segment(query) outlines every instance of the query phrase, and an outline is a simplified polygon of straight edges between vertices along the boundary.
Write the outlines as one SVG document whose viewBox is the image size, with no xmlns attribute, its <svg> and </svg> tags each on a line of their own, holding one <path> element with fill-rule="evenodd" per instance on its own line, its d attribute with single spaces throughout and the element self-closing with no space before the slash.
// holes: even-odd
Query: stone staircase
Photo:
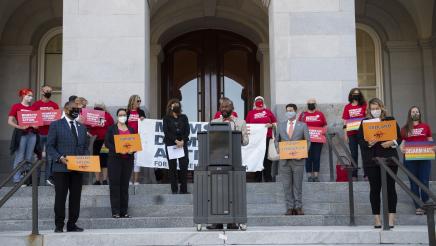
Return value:
<svg viewBox="0 0 436 246">
<path fill-rule="evenodd" d="M 108 186 L 83 186 L 80 218 L 78 224 L 87 229 L 116 229 L 139 228 L 180 228 L 193 227 L 193 212 L 192 195 L 172 195 L 168 184 L 149 184 L 130 187 L 130 206 L 129 213 L 134 217 L 130 219 L 112 219 L 111 216 Z M 304 182 L 303 191 L 305 216 L 284 216 L 285 204 L 282 185 L 278 183 L 247 183 L 247 189 L 248 227 L 291 226 L 347 226 L 349 221 L 348 196 L 348 184 L 331 182 L 309 183 Z M 31 186 L 19 190 L 0 210 L 0 231 L 31 231 Z M 39 222 L 40 230 L 52 230 L 54 226 L 54 188 L 47 186 L 39 186 Z M 369 202 L 369 187 L 367 182 L 356 182 L 354 190 L 356 218 L 357 225 L 372 225 L 373 220 Z M 410 198 L 398 187 L 398 225 L 426 226 L 426 216 L 415 216 L 413 205 Z M 436 183 L 431 183 L 431 189 L 436 192 Z M 5 188 L 0 191 L 2 197 L 9 188 Z M 191 184 L 188 190 L 192 190 Z"/>
</svg>

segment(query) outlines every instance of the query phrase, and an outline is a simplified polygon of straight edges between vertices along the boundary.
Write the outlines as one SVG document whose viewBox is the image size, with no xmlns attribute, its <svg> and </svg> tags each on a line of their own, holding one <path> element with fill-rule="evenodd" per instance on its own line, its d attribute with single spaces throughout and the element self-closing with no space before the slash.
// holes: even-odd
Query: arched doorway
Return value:
<svg viewBox="0 0 436 246">
<path fill-rule="evenodd" d="M 210 121 L 218 109 L 218 100 L 223 96 L 229 97 L 235 103 L 235 110 L 243 119 L 251 104 L 252 99 L 259 94 L 259 63 L 256 59 L 257 47 L 249 40 L 233 32 L 211 29 L 205 29 L 191 32 L 180 36 L 169 42 L 164 48 L 164 60 L 161 71 L 162 79 L 162 96 L 161 111 L 164 115 L 167 100 L 174 97 L 179 98 L 182 102 L 184 113 L 188 115 L 190 121 Z"/>
</svg>

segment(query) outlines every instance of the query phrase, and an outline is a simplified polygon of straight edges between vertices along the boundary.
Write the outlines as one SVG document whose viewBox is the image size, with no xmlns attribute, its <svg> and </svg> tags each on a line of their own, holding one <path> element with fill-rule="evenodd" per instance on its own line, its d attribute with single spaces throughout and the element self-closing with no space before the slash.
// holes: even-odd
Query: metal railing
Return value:
<svg viewBox="0 0 436 246">
<path fill-rule="evenodd" d="M 387 158 L 376 157 L 374 159 L 379 166 L 381 170 L 382 192 L 383 216 L 383 230 L 390 230 L 389 221 L 388 197 L 387 190 L 387 175 L 394 179 L 399 186 L 421 207 L 425 210 L 427 217 L 427 223 L 429 242 L 429 246 L 436 246 L 436 238 L 434 212 L 436 208 L 436 197 L 434 193 L 427 187 L 414 175 L 402 164 L 400 163 L 398 159 L 393 157 Z M 424 203 L 398 176 L 391 168 L 389 168 L 387 163 L 388 161 L 392 164 L 396 166 L 407 175 L 407 177 L 418 185 L 420 189 L 428 194 L 432 201 Z"/>
<path fill-rule="evenodd" d="M 357 162 L 356 164 L 354 160 L 351 156 L 351 153 L 345 143 L 338 134 L 334 133 L 328 133 L 327 138 L 329 150 L 329 159 L 330 177 L 330 181 L 334 183 L 334 173 L 333 154 L 336 156 L 341 166 L 345 167 L 347 171 L 348 180 L 349 202 L 349 226 L 356 226 L 355 218 L 354 201 L 354 195 L 353 176 L 352 178 L 353 171 L 358 169 Z M 341 152 L 345 154 L 345 158 L 346 156 L 350 163 L 346 163 L 343 159 L 343 155 L 341 155 L 337 147 L 333 143 L 333 138 L 336 138 L 338 143 L 341 148 Z"/>
<path fill-rule="evenodd" d="M 43 160 L 39 160 L 34 162 L 24 161 L 19 164 L 6 179 L 1 183 L 0 188 L 1 189 L 8 183 L 10 179 L 26 165 L 31 164 L 31 168 L 24 177 L 9 190 L 0 201 L 0 208 L 9 200 L 30 177 L 32 178 L 32 235 L 39 235 L 38 220 L 38 171 L 40 167 L 44 161 Z"/>
</svg>

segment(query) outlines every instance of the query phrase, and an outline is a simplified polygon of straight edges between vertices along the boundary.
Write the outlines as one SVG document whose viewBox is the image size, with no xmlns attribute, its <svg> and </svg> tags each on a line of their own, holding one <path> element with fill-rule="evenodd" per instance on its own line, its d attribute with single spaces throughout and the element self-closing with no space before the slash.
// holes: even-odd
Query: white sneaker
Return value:
<svg viewBox="0 0 436 246">
<path fill-rule="evenodd" d="M 134 184 L 135 186 L 141 184 L 139 182 L 135 182 Z"/>
<path fill-rule="evenodd" d="M 21 187 L 28 187 L 26 186 L 28 185 L 25 184 L 21 185 Z"/>
<path fill-rule="evenodd" d="M 46 181 L 47 185 L 52 186 L 54 186 L 54 184 L 52 180 L 48 179 Z"/>
</svg>

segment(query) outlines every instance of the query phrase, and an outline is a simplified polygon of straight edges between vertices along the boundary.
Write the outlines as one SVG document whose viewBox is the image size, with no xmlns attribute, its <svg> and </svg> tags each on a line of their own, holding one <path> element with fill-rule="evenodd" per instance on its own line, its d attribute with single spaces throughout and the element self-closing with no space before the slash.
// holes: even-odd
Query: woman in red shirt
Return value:
<svg viewBox="0 0 436 246">
<path fill-rule="evenodd" d="M 102 153 L 102 149 L 104 142 L 106 133 L 109 127 L 113 125 L 114 121 L 111 115 L 106 110 L 106 106 L 102 103 L 98 103 L 100 104 L 95 104 L 94 109 L 106 112 L 105 113 L 105 118 L 101 120 L 100 124 L 89 128 L 89 133 L 93 136 L 97 136 L 93 144 L 93 155 L 100 155 L 100 160 L 101 172 L 95 173 L 96 179 L 94 185 L 106 185 L 108 184 L 107 180 L 108 176 L 107 169 L 107 153 Z"/>
<path fill-rule="evenodd" d="M 264 168 L 263 173 L 263 177 L 265 182 L 272 182 L 272 177 L 271 170 L 272 162 L 267 157 L 268 153 L 269 141 L 272 137 L 273 131 L 273 127 L 277 122 L 276 118 L 272 112 L 268 109 L 266 107 L 264 103 L 264 97 L 259 96 L 254 99 L 254 109 L 249 111 L 246 118 L 246 124 L 264 124 L 268 129 L 266 139 L 266 150 L 263 164 Z M 256 182 L 262 182 L 262 172 L 256 172 Z"/>
<path fill-rule="evenodd" d="M 11 151 L 15 156 L 13 163 L 13 168 L 16 168 L 19 164 L 25 160 L 31 162 L 34 153 L 35 147 L 37 140 L 37 131 L 38 127 L 22 126 L 18 125 L 18 112 L 23 111 L 33 111 L 33 107 L 31 105 L 33 98 L 33 91 L 30 89 L 23 89 L 19 91 L 19 96 L 22 102 L 12 105 L 12 106 L 8 115 L 8 124 L 14 128 L 13 138 L 11 142 Z M 18 171 L 13 178 L 13 182 L 16 183 L 20 182 L 21 178 L 21 171 Z M 30 166 L 26 165 L 25 170 L 27 170 Z"/>
<path fill-rule="evenodd" d="M 344 131 L 345 141 L 348 142 L 350 150 L 352 157 L 356 164 L 358 163 L 358 150 L 360 145 L 361 152 L 363 147 L 359 144 L 358 137 L 358 125 L 355 130 L 347 130 L 347 124 L 350 120 L 361 121 L 365 116 L 367 108 L 367 104 L 363 95 L 359 88 L 353 88 L 350 92 L 348 98 L 349 103 L 344 108 L 342 117 L 344 124 Z M 356 169 L 353 173 L 353 178 L 357 180 L 358 175 L 358 171 Z M 367 176 L 364 168 L 364 177 L 367 181 Z"/>
<path fill-rule="evenodd" d="M 306 171 L 308 178 L 308 182 L 319 182 L 319 178 L 318 176 L 320 168 L 320 160 L 323 144 L 319 142 L 315 142 L 311 140 L 311 144 L 309 150 L 308 157 L 306 160 Z M 326 127 L 327 123 L 324 114 L 320 111 L 316 110 L 316 99 L 309 99 L 307 103 L 307 111 L 300 114 L 299 121 L 306 123 L 310 131 L 312 127 Z"/>
<path fill-rule="evenodd" d="M 402 152 L 405 153 L 405 145 L 408 142 L 425 142 L 429 141 L 433 142 L 432 133 L 430 127 L 426 124 L 421 121 L 422 117 L 420 109 L 416 106 L 414 106 L 409 109 L 407 118 L 407 122 L 405 126 L 401 129 L 401 134 L 403 138 L 403 141 L 400 147 Z M 427 187 L 429 187 L 429 182 L 431 171 L 431 160 L 405 160 L 404 164 L 408 170 L 412 173 Z M 421 198 L 424 203 L 429 199 L 428 194 L 421 190 L 417 184 L 410 179 L 411 189 L 417 196 Z M 416 213 L 418 215 L 423 215 L 424 211 L 415 201 Z M 436 151 L 435 147 L 432 148 Z"/>
</svg>

